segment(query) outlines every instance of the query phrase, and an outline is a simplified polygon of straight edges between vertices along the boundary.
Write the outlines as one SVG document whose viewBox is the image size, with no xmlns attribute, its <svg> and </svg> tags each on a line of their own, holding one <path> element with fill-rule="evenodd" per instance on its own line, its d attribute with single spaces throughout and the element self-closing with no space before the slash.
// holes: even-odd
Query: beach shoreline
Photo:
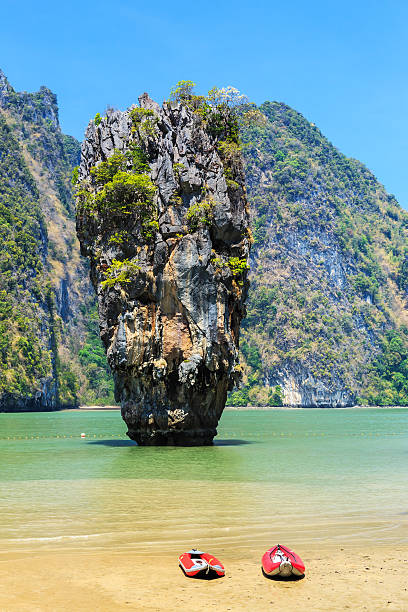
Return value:
<svg viewBox="0 0 408 612">
<path fill-rule="evenodd" d="M 228 551 L 208 551 L 218 555 L 226 568 L 226 577 L 214 580 L 198 580 L 185 577 L 178 566 L 177 557 L 182 551 L 164 555 L 159 554 L 143 555 L 130 551 L 99 550 L 10 553 L 0 553 L 0 609 L 4 612 L 53 612 L 62 610 L 84 612 L 96 610 L 100 612 L 132 610 L 171 610 L 182 609 L 231 611 L 246 610 L 265 611 L 277 606 L 290 610 L 314 611 L 367 610 L 371 612 L 396 611 L 408 611 L 408 593 L 406 581 L 408 570 L 408 545 L 397 547 L 373 545 L 361 547 L 357 545 L 314 546 L 306 550 L 299 551 L 306 565 L 306 577 L 297 581 L 276 581 L 263 577 L 260 567 L 261 552 L 249 552 L 241 557 L 229 556 Z"/>
<path fill-rule="evenodd" d="M 124 438 L 122 421 L 114 411 L 18 415 L 4 415 L 1 442 L 0 512 L 2 519 L 0 558 L 0 612 L 106 612 L 130 610 L 241 610 L 255 612 L 277 608 L 302 612 L 358 610 L 381 612 L 388 610 L 408 611 L 408 562 L 406 466 L 407 410 L 362 410 L 289 413 L 268 407 L 268 411 L 226 411 L 220 425 L 218 444 L 211 448 L 139 448 Z M 297 551 L 307 566 L 304 580 L 280 583 L 263 577 L 259 564 L 265 550 L 279 542 Z M 214 554 L 226 567 L 226 578 L 210 581 L 187 579 L 178 568 L 177 557 L 192 546 Z"/>
</svg>

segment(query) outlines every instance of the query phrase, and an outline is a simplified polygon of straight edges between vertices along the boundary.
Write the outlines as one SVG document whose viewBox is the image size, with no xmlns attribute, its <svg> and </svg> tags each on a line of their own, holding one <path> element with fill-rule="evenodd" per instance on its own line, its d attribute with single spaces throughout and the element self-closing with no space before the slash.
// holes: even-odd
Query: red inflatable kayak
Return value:
<svg viewBox="0 0 408 612">
<path fill-rule="evenodd" d="M 219 576 L 225 576 L 225 571 L 224 567 L 218 559 L 211 555 L 194 549 L 192 550 L 183 554 L 179 558 L 179 564 L 188 576 L 195 576 L 201 572 L 206 573 L 214 572 Z"/>
<path fill-rule="evenodd" d="M 299 556 L 287 547 L 281 545 L 277 545 L 266 551 L 262 558 L 262 566 L 265 573 L 269 576 L 277 576 L 288 577 L 292 575 L 299 576 L 303 576 L 305 572 L 305 567 L 303 562 Z"/>
</svg>

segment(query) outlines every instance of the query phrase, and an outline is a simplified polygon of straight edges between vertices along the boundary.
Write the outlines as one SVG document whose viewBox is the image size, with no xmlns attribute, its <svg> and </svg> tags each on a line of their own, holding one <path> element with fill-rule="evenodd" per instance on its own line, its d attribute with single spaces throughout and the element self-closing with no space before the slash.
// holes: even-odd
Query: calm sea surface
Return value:
<svg viewBox="0 0 408 612">
<path fill-rule="evenodd" d="M 126 438 L 124 425 L 118 411 L 17 414 L 0 414 L 0 544 L 3 551 L 108 548 L 173 552 L 194 546 L 239 554 L 258 545 L 260 550 L 278 541 L 294 546 L 361 543 L 395 544 L 408 541 L 408 409 L 297 410 L 226 411 L 222 418 L 215 447 L 198 448 L 140 448 Z"/>
</svg>

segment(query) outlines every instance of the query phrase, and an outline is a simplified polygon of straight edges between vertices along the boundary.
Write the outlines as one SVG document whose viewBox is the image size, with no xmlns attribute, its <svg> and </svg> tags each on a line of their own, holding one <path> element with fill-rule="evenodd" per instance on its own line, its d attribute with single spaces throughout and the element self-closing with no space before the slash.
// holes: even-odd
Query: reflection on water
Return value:
<svg viewBox="0 0 408 612">
<path fill-rule="evenodd" d="M 124 424 L 117 412 L 69 412 L 49 414 L 0 414 L 0 540 L 4 549 L 96 548 L 105 547 L 176 551 L 193 546 L 223 550 L 239 555 L 244 550 L 280 540 L 295 546 L 300 544 L 354 541 L 398 542 L 406 537 L 408 501 L 406 478 L 408 459 L 408 410 L 348 410 L 284 411 L 275 410 L 225 412 L 219 430 L 219 440 L 214 447 L 190 448 L 143 448 L 124 438 Z M 79 437 L 82 431 L 88 435 L 84 440 Z"/>
</svg>

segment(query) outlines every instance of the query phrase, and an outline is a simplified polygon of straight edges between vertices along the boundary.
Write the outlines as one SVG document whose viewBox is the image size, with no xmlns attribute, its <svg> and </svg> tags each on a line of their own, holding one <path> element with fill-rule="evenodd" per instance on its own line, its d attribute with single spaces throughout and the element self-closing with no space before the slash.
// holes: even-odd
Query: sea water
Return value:
<svg viewBox="0 0 408 612">
<path fill-rule="evenodd" d="M 408 409 L 371 408 L 335 410 L 228 410 L 223 414 L 214 447 L 188 448 L 140 447 L 125 437 L 125 426 L 118 411 L 67 411 L 52 413 L 0 414 L 0 544 L 3 551 L 111 548 L 115 550 L 128 549 L 141 552 L 182 551 L 191 547 L 209 548 L 240 555 L 253 548 L 280 542 L 296 547 L 374 543 L 392 545 L 408 542 Z"/>
</svg>

